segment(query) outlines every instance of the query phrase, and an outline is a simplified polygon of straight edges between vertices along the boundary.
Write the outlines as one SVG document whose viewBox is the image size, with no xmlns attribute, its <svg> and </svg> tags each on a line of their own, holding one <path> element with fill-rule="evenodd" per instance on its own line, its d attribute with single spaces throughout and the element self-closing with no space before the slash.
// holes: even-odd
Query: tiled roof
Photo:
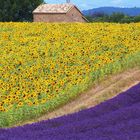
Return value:
<svg viewBox="0 0 140 140">
<path fill-rule="evenodd" d="M 74 5 L 70 3 L 67 3 L 63 4 L 42 4 L 36 8 L 33 12 L 34 13 L 67 13 L 70 9 L 74 7 Z"/>
</svg>

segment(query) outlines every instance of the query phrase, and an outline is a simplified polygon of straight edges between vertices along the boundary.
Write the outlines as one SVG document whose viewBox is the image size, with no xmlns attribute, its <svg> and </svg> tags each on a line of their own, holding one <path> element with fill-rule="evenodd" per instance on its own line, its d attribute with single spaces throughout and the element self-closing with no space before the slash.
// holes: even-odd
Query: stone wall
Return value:
<svg viewBox="0 0 140 140">
<path fill-rule="evenodd" d="M 79 11 L 80 10 L 78 10 L 74 7 L 73 9 L 69 11 L 66 15 L 73 21 L 71 22 L 87 22 L 85 21 L 87 20 L 83 19 L 82 15 L 83 16 Z"/>
<path fill-rule="evenodd" d="M 38 14 L 34 14 L 33 18 L 34 20 L 34 22 L 67 22 L 68 20 L 68 16 L 67 18 L 66 14 L 46 14 L 40 13 Z"/>
<path fill-rule="evenodd" d="M 84 20 L 81 13 L 74 7 L 75 8 L 73 8 L 68 12 L 66 14 L 64 13 L 65 14 L 59 13 L 53 14 L 49 13 L 51 14 L 46 13 L 48 14 L 42 13 L 34 13 L 33 16 L 33 21 L 36 22 L 86 22 L 85 18 Z"/>
</svg>

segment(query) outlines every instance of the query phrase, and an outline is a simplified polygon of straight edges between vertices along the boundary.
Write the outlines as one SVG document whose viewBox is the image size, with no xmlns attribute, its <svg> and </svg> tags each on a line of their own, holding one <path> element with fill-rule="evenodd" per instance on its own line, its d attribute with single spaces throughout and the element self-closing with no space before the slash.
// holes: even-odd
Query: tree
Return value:
<svg viewBox="0 0 140 140">
<path fill-rule="evenodd" d="M 86 16 L 88 17 L 87 20 L 88 18 L 90 22 L 108 22 L 109 16 L 106 14 L 102 12 L 96 12 L 90 16 Z"/>
<path fill-rule="evenodd" d="M 125 16 L 123 13 L 112 13 L 114 14 L 110 15 L 109 20 L 111 22 L 117 22 L 117 23 L 121 21 Z"/>
<path fill-rule="evenodd" d="M 122 19 L 121 19 L 120 23 L 129 23 L 134 22 L 134 17 L 128 16 L 126 16 Z"/>
<path fill-rule="evenodd" d="M 32 21 L 32 11 L 39 5 L 45 1 L 43 0 L 23 0 L 22 2 L 19 0 L 0 0 L 0 21 Z"/>
<path fill-rule="evenodd" d="M 140 22 L 140 15 L 136 16 L 134 18 L 134 22 Z"/>
<path fill-rule="evenodd" d="M 93 18 L 90 16 L 85 16 L 88 21 L 91 22 L 93 21 Z"/>
</svg>

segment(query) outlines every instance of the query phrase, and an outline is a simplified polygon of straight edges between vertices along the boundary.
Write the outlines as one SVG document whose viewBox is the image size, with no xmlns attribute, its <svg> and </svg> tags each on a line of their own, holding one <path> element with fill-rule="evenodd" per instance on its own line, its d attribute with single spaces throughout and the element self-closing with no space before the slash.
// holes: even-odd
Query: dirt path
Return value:
<svg viewBox="0 0 140 140">
<path fill-rule="evenodd" d="M 54 110 L 54 111 L 40 117 L 40 118 L 30 121 L 23 123 L 26 124 L 30 124 L 34 122 L 39 122 L 37 121 L 45 120 L 58 117 L 64 115 L 70 114 L 81 110 L 84 109 L 92 107 L 104 101 L 114 97 L 120 93 L 139 83 L 140 83 L 140 69 L 136 68 L 113 76 L 107 77 L 107 79 L 91 88 L 86 92 L 82 94 L 76 99 L 58 109 Z M 22 124 L 17 124 L 20 125 L 24 125 Z"/>
</svg>

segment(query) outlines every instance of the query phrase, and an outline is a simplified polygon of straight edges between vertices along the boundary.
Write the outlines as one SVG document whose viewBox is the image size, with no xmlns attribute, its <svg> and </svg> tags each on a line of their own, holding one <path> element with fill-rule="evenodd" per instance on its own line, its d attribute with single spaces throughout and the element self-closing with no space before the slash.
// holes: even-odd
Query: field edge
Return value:
<svg viewBox="0 0 140 140">
<path fill-rule="evenodd" d="M 60 106 L 55 109 L 51 112 L 44 114 L 37 118 L 22 122 L 23 123 L 18 123 L 12 127 L 22 126 L 27 124 L 31 124 L 39 121 L 51 119 L 77 112 L 87 108 L 93 107 L 100 103 L 112 98 L 118 95 L 118 94 L 127 90 L 140 82 L 140 68 L 138 67 L 136 68 L 130 69 L 126 71 L 121 72 L 117 74 L 110 76 L 104 80 L 100 82 L 86 90 L 77 97 L 79 98 L 74 98 L 67 103 Z"/>
</svg>

